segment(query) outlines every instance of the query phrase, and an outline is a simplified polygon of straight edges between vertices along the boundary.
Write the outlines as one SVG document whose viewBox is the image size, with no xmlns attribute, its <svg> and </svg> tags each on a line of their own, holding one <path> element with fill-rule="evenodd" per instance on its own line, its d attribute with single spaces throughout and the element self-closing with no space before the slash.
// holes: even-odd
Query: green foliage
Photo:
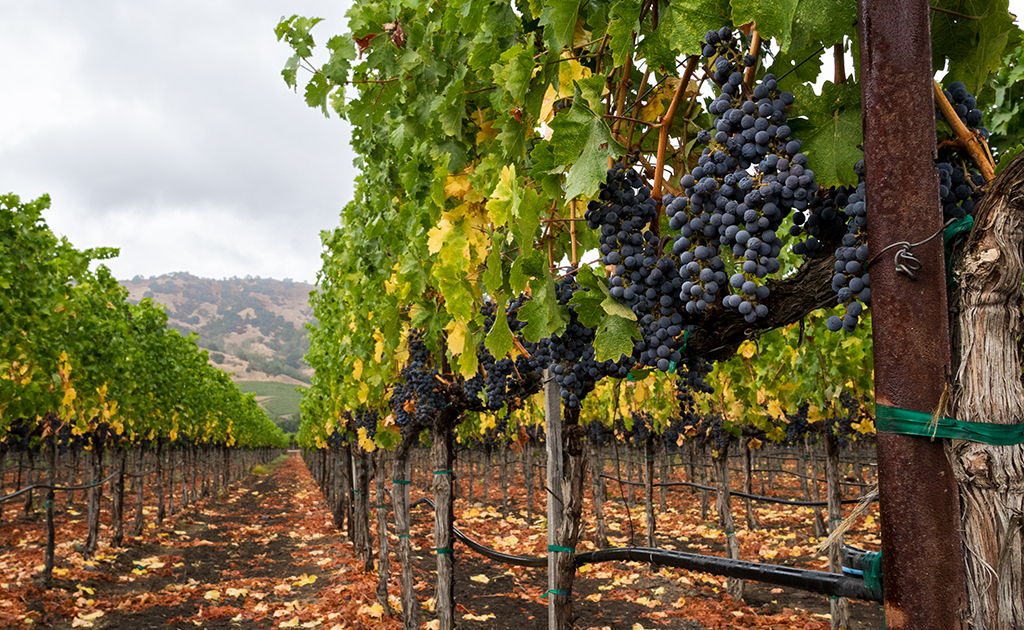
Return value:
<svg viewBox="0 0 1024 630">
<path fill-rule="evenodd" d="M 198 442 L 250 446 L 283 444 L 287 440 L 250 396 L 242 395 L 223 372 L 209 365 L 206 352 L 197 348 L 195 336 L 185 337 L 168 327 L 165 311 L 147 298 L 135 306 L 127 302 L 127 293 L 102 264 L 91 270 L 91 262 L 111 257 L 113 249 L 76 250 L 64 239 L 57 240 L 44 221 L 41 213 L 50 205 L 47 196 L 25 204 L 15 195 L 0 196 L 0 326 L 0 437 L 13 420 L 39 421 L 52 416 L 82 436 L 104 422 L 125 442 L 162 437 L 171 441 L 186 437 Z"/>
<path fill-rule="evenodd" d="M 352 145 L 361 172 L 337 229 L 324 233 L 320 293 L 311 297 L 318 324 L 311 331 L 307 361 L 316 371 L 302 406 L 304 421 L 299 443 L 322 446 L 335 429 L 346 429 L 345 411 L 370 406 L 387 417 L 389 388 L 407 359 L 406 336 L 411 327 L 424 330 L 424 340 L 448 378 L 476 374 L 480 341 L 497 356 L 516 351 L 515 338 L 502 322 L 485 331 L 481 307 L 488 298 L 503 304 L 525 291 L 530 297 L 518 312 L 523 340 L 536 341 L 564 329 L 568 318 L 553 292 L 560 265 L 597 246 L 595 235 L 580 221 L 570 230 L 567 219 L 579 219 L 613 161 L 637 160 L 649 182 L 656 164 L 666 164 L 666 190 L 677 192 L 680 176 L 694 166 L 693 136 L 711 120 L 696 85 L 710 73 L 698 66 L 692 85 L 679 85 L 688 55 L 700 53 L 706 30 L 754 25 L 766 45 L 755 73 L 773 72 L 798 97 L 788 119 L 821 185 L 855 184 L 853 170 L 862 142 L 859 67 L 837 85 L 827 82 L 819 96 L 808 85 L 818 80 L 821 52 L 831 47 L 856 50 L 855 4 L 833 0 L 679 0 L 648 10 L 637 0 L 584 3 L 574 0 L 407 3 L 380 0 L 352 5 L 348 32 L 329 38 L 330 62 L 312 66 L 314 20 L 294 16 L 280 21 L 276 35 L 294 51 L 282 72 L 288 85 L 298 90 L 297 68 L 310 69 L 303 88 L 308 106 L 332 110 L 353 125 Z M 969 20 L 933 13 L 936 68 L 950 60 L 950 72 L 976 91 L 999 65 L 1008 45 L 1019 40 L 1004 1 L 939 4 L 980 19 Z M 859 375 L 870 373 L 869 360 L 852 338 L 817 334 L 819 355 L 800 347 L 788 356 L 780 345 L 777 354 L 792 370 L 821 370 L 822 380 L 799 394 L 825 410 L 838 388 L 864 391 Z M 638 333 L 634 315 L 610 296 L 603 268 L 577 270 L 582 288 L 571 301 L 584 324 L 599 329 L 595 345 L 599 360 L 631 352 Z M 668 152 L 658 156 L 659 123 L 678 88 L 686 92 L 668 132 Z M 757 400 L 752 384 L 733 391 L 733 401 Z M 1019 77 L 1007 75 L 998 88 L 1009 98 Z M 796 345 L 796 332 L 778 332 L 779 344 Z M 849 360 L 828 361 L 831 352 L 848 354 Z M 781 408 L 790 403 L 789 394 L 776 399 Z M 714 335 L 714 317 L 702 324 Z M 766 372 L 750 381 L 765 384 Z"/>
</svg>

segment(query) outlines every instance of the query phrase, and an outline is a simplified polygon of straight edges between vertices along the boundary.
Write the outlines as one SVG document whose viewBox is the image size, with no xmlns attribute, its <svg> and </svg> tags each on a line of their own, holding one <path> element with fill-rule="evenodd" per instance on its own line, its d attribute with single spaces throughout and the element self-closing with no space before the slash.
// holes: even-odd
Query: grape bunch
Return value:
<svg viewBox="0 0 1024 630">
<path fill-rule="evenodd" d="M 793 244 L 792 251 L 796 254 L 812 259 L 826 253 L 824 243 L 838 238 L 848 230 L 846 210 L 849 197 L 855 190 L 847 187 L 839 187 L 828 189 L 820 189 L 818 194 L 810 202 L 806 211 L 793 214 L 792 221 L 789 231 L 790 236 L 797 237 L 807 233 L 807 239 Z"/>
<path fill-rule="evenodd" d="M 943 92 L 946 99 L 953 107 L 954 111 L 965 126 L 977 129 L 982 136 L 987 139 L 989 135 L 988 130 L 982 127 L 983 117 L 983 112 L 977 108 L 977 99 L 967 91 L 965 84 L 959 81 L 954 81 Z M 940 109 L 936 108 L 936 117 L 940 120 L 945 119 Z"/>
<path fill-rule="evenodd" d="M 580 323 L 575 311 L 575 305 L 567 305 L 575 291 L 583 290 L 572 275 L 556 283 L 557 302 L 568 307 L 570 318 L 564 332 L 541 340 L 536 346 L 535 353 L 538 366 L 550 367 L 560 390 L 560 396 L 567 407 L 578 409 L 583 399 L 594 387 L 597 381 L 608 376 L 624 378 L 635 363 L 633 358 L 621 355 L 618 361 L 609 360 L 598 363 L 593 344 L 595 329 L 587 327 Z"/>
<path fill-rule="evenodd" d="M 354 422 L 351 426 L 356 432 L 360 428 L 365 429 L 366 435 L 371 437 L 376 434 L 379 415 L 377 411 L 372 409 L 360 408 L 353 414 Z"/>
<path fill-rule="evenodd" d="M 482 340 L 477 349 L 480 362 L 480 371 L 464 385 L 470 401 L 477 401 L 483 398 L 486 411 L 496 411 L 506 407 L 506 416 L 521 405 L 522 399 L 538 391 L 540 383 L 539 376 L 544 369 L 535 356 L 535 344 L 526 341 L 521 344 L 527 352 L 514 358 L 508 357 L 496 360 Z M 509 303 L 505 311 L 506 321 L 513 336 L 519 333 L 527 324 L 517 319 L 518 310 L 526 300 L 525 296 L 521 296 Z M 481 309 L 485 330 L 491 330 L 494 324 L 496 315 L 496 304 L 488 298 Z"/>
<path fill-rule="evenodd" d="M 724 428 L 723 418 L 720 415 L 712 413 L 703 415 L 699 417 L 699 421 L 696 427 L 696 434 L 695 438 L 697 446 L 701 448 L 711 448 L 721 453 L 725 452 L 730 444 L 735 440 L 735 436 Z"/>
<path fill-rule="evenodd" d="M 627 428 L 623 419 L 619 417 L 616 421 L 616 432 L 620 439 L 627 442 L 636 448 L 641 449 L 645 447 L 650 439 L 657 436 L 653 431 L 653 419 L 650 414 L 639 411 L 635 411 L 631 413 L 632 424 L 631 428 Z"/>
<path fill-rule="evenodd" d="M 983 195 L 984 177 L 975 169 L 969 156 L 961 154 L 958 146 L 954 143 L 940 143 L 937 165 L 940 181 L 939 193 L 944 215 L 944 220 L 959 219 L 972 213 L 974 207 Z M 945 96 L 962 122 L 974 133 L 984 139 L 988 139 L 989 131 L 982 127 L 983 117 L 982 111 L 977 108 L 976 98 L 968 92 L 963 82 L 955 81 L 944 92 Z M 937 110 L 937 118 L 942 119 L 941 111 Z"/>
<path fill-rule="evenodd" d="M 595 446 L 600 446 L 609 443 L 612 435 L 601 421 L 594 420 L 585 425 L 585 436 L 590 443 Z"/>
<path fill-rule="evenodd" d="M 412 331 L 407 341 L 411 360 L 401 372 L 401 382 L 394 387 L 390 401 L 396 424 L 404 434 L 416 431 L 431 421 L 446 405 L 445 398 L 439 390 L 436 378 L 437 370 L 429 365 L 430 359 L 429 353 L 422 339 L 422 331 Z"/>
<path fill-rule="evenodd" d="M 841 331 L 853 332 L 865 307 L 870 305 L 870 276 L 867 270 L 869 254 L 867 239 L 867 221 L 864 180 L 864 161 L 860 159 L 853 168 L 860 179 L 855 192 L 849 195 L 846 200 L 845 213 L 847 219 L 848 231 L 843 237 L 841 245 L 835 251 L 835 271 L 831 287 L 836 292 L 839 305 L 844 306 L 845 310 L 843 317 L 835 315 L 829 317 L 826 322 L 826 327 L 833 332 Z"/>
<path fill-rule="evenodd" d="M 792 445 L 800 444 L 811 431 L 808 421 L 809 403 L 804 403 L 793 413 L 786 414 L 787 422 L 785 443 Z"/>
<path fill-rule="evenodd" d="M 606 181 L 601 186 L 598 199 L 590 202 L 585 216 L 591 229 L 600 230 L 602 262 L 611 268 L 610 295 L 625 303 L 637 317 L 643 339 L 634 345 L 638 365 L 656 367 L 662 371 L 669 371 L 671 362 L 679 362 L 683 318 L 681 308 L 680 290 L 683 286 L 675 257 L 659 252 L 660 239 L 647 227 L 657 218 L 656 203 L 636 172 L 619 164 L 608 171 Z"/>
<path fill-rule="evenodd" d="M 794 210 L 803 212 L 809 208 L 818 188 L 799 139 L 793 138 L 786 111 L 794 101 L 793 93 L 779 91 L 777 78 L 769 74 L 748 93 L 744 83 L 738 42 L 729 28 L 706 33 L 705 57 L 712 66 L 720 92 L 708 109 L 714 117 L 714 129 L 698 132 L 697 141 L 705 146 L 694 170 L 680 179 L 683 194 L 675 198 L 667 194 L 663 199 L 671 229 L 680 230 L 671 250 L 679 260 L 679 272 L 684 281 L 679 295 L 688 314 L 701 314 L 723 294 L 722 305 L 743 315 L 748 323 L 767 316 L 769 290 L 763 279 L 779 271 L 782 242 L 777 232 L 786 216 Z M 738 269 L 730 276 L 726 276 L 724 257 L 731 257 Z"/>
</svg>

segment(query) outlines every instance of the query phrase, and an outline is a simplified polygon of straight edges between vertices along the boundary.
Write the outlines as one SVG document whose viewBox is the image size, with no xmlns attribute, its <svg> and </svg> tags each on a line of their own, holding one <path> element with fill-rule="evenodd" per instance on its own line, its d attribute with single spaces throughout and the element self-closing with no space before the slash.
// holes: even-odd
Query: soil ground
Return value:
<svg viewBox="0 0 1024 630">
<path fill-rule="evenodd" d="M 32 583 L 31 574 L 42 559 L 40 515 L 16 516 L 18 506 L 8 506 L 0 530 L 0 626 L 64 629 L 82 627 L 141 630 L 175 628 L 400 628 L 400 620 L 384 615 L 374 596 L 377 575 L 362 572 L 343 533 L 334 528 L 327 506 L 300 457 L 293 455 L 263 474 L 248 476 L 220 494 L 180 512 L 120 549 L 104 548 L 91 561 L 75 551 L 73 539 L 81 533 L 76 511 L 63 513 L 55 586 L 45 591 Z M 747 582 L 745 602 L 733 602 L 724 593 L 723 578 L 635 563 L 607 563 L 581 567 L 574 588 L 574 610 L 578 627 L 603 629 L 670 628 L 693 630 L 720 628 L 828 628 L 828 597 Z M 456 545 L 456 619 L 461 629 L 539 630 L 547 627 L 546 571 L 497 564 Z M 539 555 L 546 544 L 542 522 L 527 527 L 522 512 L 503 517 L 494 507 L 459 499 L 456 505 L 457 524 L 484 543 L 510 553 Z M 432 514 L 426 506 L 414 510 L 412 538 L 416 550 L 416 575 L 423 625 L 432 627 L 433 561 L 431 538 Z M 682 550 L 720 554 L 723 546 L 705 525 L 693 522 L 689 511 L 670 509 L 659 522 L 663 541 L 674 540 Z M 882 629 L 880 605 L 852 602 L 853 630 Z M 607 504 L 612 539 L 625 538 L 625 509 L 617 503 Z M 392 554 L 391 605 L 398 610 L 397 560 Z M 785 561 L 790 564 L 815 563 L 815 557 L 799 556 Z M 789 536 L 779 525 L 775 536 Z M 677 500 L 695 502 L 690 494 Z M 413 498 L 424 495 L 414 486 Z M 392 550 L 398 539 L 391 533 Z"/>
</svg>

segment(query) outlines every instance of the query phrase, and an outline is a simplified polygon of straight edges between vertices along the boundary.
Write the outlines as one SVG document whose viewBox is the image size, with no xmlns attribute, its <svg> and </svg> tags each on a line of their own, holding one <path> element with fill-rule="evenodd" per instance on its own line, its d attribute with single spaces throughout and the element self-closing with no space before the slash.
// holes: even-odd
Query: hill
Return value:
<svg viewBox="0 0 1024 630">
<path fill-rule="evenodd" d="M 298 412 L 297 402 L 299 393 L 292 391 L 295 386 L 308 384 L 313 370 L 302 360 L 309 347 L 306 324 L 315 322 L 308 300 L 315 286 L 306 283 L 257 277 L 215 279 L 199 278 L 183 271 L 156 277 L 137 276 L 121 283 L 129 292 L 129 300 L 136 303 L 148 297 L 164 306 L 171 326 L 186 334 L 194 332 L 199 335 L 198 345 L 210 351 L 210 362 L 232 375 L 232 380 L 239 383 L 267 383 L 262 387 L 252 384 L 243 387 L 243 391 L 254 391 L 273 418 L 290 416 Z"/>
</svg>

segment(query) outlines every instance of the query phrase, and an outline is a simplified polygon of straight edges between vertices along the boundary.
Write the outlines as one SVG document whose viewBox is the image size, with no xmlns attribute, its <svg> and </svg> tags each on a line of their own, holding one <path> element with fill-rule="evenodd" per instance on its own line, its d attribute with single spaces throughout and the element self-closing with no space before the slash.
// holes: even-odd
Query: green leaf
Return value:
<svg viewBox="0 0 1024 630">
<path fill-rule="evenodd" d="M 506 315 L 506 302 L 504 296 L 500 296 L 500 299 L 496 298 L 494 323 L 485 340 L 485 346 L 497 360 L 507 356 L 514 346 L 512 335 L 508 323 Z"/>
<path fill-rule="evenodd" d="M 332 87 L 325 76 L 321 73 L 314 73 L 307 84 L 305 90 L 305 100 L 308 106 L 320 108 L 325 116 L 329 116 L 327 105 L 329 95 L 332 89 Z"/>
<path fill-rule="evenodd" d="M 289 58 L 281 72 L 281 74 L 287 85 L 293 89 L 297 89 L 297 81 L 296 79 L 298 64 L 301 58 L 296 53 Z"/>
<path fill-rule="evenodd" d="M 579 195 L 594 196 L 600 183 L 605 181 L 608 165 L 608 158 L 615 158 L 626 150 L 614 139 L 609 128 L 602 118 L 584 104 L 581 90 L 577 84 L 573 105 L 569 111 L 556 116 L 550 124 L 553 130 L 551 144 L 555 148 L 554 159 L 563 164 L 572 163 L 566 182 L 565 199 L 572 199 Z"/>
<path fill-rule="evenodd" d="M 680 53 L 685 55 L 702 54 L 704 35 L 710 30 L 716 30 L 731 23 L 729 0 L 673 0 L 669 5 L 668 24 L 664 25 L 673 33 L 674 48 Z"/>
<path fill-rule="evenodd" d="M 495 77 L 510 98 L 511 102 L 520 105 L 524 103 L 534 70 L 536 64 L 533 58 L 534 52 L 532 48 L 529 49 L 522 45 L 517 45 L 501 54 L 500 63 L 491 68 Z"/>
<path fill-rule="evenodd" d="M 333 83 L 341 85 L 348 80 L 348 73 L 351 66 L 351 62 L 357 58 L 355 43 L 350 37 L 334 36 L 328 40 L 326 46 L 331 52 L 331 56 L 328 62 L 324 64 L 320 71 Z"/>
<path fill-rule="evenodd" d="M 602 305 L 603 299 L 600 293 L 596 293 L 592 291 L 578 291 L 573 294 L 568 304 L 575 307 L 575 312 L 580 323 L 589 328 L 597 327 L 601 322 L 605 316 L 605 311 Z"/>
<path fill-rule="evenodd" d="M 844 36 L 855 38 L 857 34 L 855 28 L 856 18 L 856 3 L 843 0 L 799 0 L 793 20 L 796 30 L 800 35 L 817 44 L 829 47 L 842 41 Z M 795 43 L 797 36 L 795 32 L 792 39 Z"/>
<path fill-rule="evenodd" d="M 581 266 L 577 273 L 577 281 L 582 288 L 587 290 L 592 293 L 595 298 L 602 300 L 610 295 L 606 279 L 603 275 L 599 276 L 592 267 L 586 266 Z"/>
<path fill-rule="evenodd" d="M 634 321 L 638 320 L 635 313 L 624 304 L 609 295 L 601 304 L 601 306 L 605 312 L 612 316 L 616 316 L 627 320 Z"/>
<path fill-rule="evenodd" d="M 510 287 L 512 292 L 517 295 L 523 292 L 533 278 L 543 278 L 546 273 L 545 268 L 546 260 L 542 252 L 536 250 L 528 249 L 526 254 L 520 253 L 513 263 L 510 272 Z"/>
<path fill-rule="evenodd" d="M 545 27 L 545 38 L 556 48 L 560 49 L 570 44 L 574 33 L 578 15 L 580 0 L 546 0 L 545 5 L 540 14 L 539 24 Z"/>
<path fill-rule="evenodd" d="M 863 134 L 859 87 L 855 84 L 836 85 L 827 81 L 822 87 L 820 96 L 815 95 L 809 86 L 799 86 L 797 93 L 798 112 L 809 120 L 796 119 L 792 121 L 793 136 L 802 139 L 802 150 L 806 154 L 814 172 L 816 181 L 823 186 L 856 185 L 857 178 L 853 171 L 854 164 L 863 157 L 863 152 L 857 147 L 863 143 Z"/>
<path fill-rule="evenodd" d="M 1008 0 L 936 0 L 931 6 L 974 18 L 966 19 L 938 11 L 931 11 L 933 67 L 942 68 L 949 62 L 949 73 L 944 80 L 948 82 L 958 80 L 963 82 L 971 94 L 978 94 L 988 78 L 1001 64 L 1004 51 L 1011 32 L 1016 29 L 1008 10 Z"/>
<path fill-rule="evenodd" d="M 628 356 L 632 355 L 635 340 L 641 340 L 642 336 L 636 324 L 630 320 L 613 315 L 608 315 L 602 322 L 597 331 L 594 342 L 596 361 L 618 360 L 622 354 Z"/>
<path fill-rule="evenodd" d="M 465 105 L 466 97 L 463 78 L 461 76 L 449 84 L 444 96 L 440 101 L 437 107 L 442 130 L 448 135 L 461 140 L 463 136 L 463 131 L 465 116 Z"/>
<path fill-rule="evenodd" d="M 489 293 L 496 296 L 503 286 L 502 262 L 501 252 L 503 244 L 503 238 L 496 242 L 492 241 L 492 248 L 487 259 L 487 267 L 483 274 L 484 289 Z M 496 232 L 492 235 L 492 239 L 501 234 Z"/>
<path fill-rule="evenodd" d="M 524 192 L 523 202 L 519 206 L 518 219 L 512 224 L 513 234 L 521 251 L 529 251 L 533 246 L 535 237 L 540 224 L 541 213 L 545 211 L 547 207 L 546 200 L 535 190 L 527 188 Z"/>
<path fill-rule="evenodd" d="M 798 0 L 732 0 L 733 20 L 735 24 L 740 25 L 755 21 L 758 31 L 766 41 L 771 36 L 778 41 L 781 51 L 785 52 L 789 46 Z"/>
<path fill-rule="evenodd" d="M 642 5 L 641 0 L 618 0 L 611 8 L 610 20 L 608 24 L 607 33 L 610 37 L 608 46 L 612 53 L 613 64 L 618 67 L 624 64 L 628 56 L 632 51 L 633 44 L 632 35 L 639 25 L 639 17 Z"/>
</svg>

